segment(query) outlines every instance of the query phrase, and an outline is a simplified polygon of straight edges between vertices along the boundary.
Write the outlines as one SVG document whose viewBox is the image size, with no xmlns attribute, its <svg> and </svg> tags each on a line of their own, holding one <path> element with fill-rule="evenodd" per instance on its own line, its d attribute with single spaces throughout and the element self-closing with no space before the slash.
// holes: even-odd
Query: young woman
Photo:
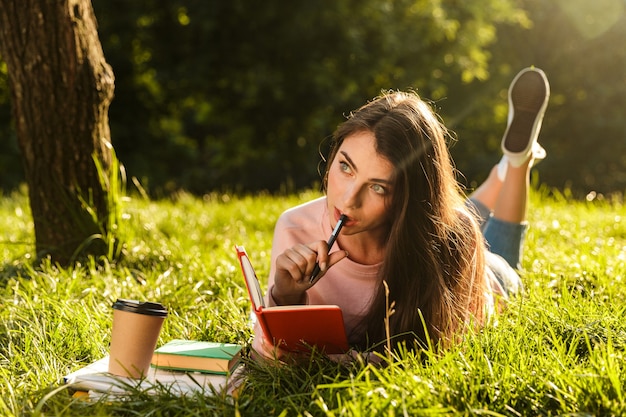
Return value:
<svg viewBox="0 0 626 417">
<path fill-rule="evenodd" d="M 324 178 L 325 196 L 282 213 L 276 224 L 267 297 L 268 305 L 313 304 L 336 304 L 342 308 L 349 342 L 357 349 L 369 349 L 386 339 L 385 317 L 387 301 L 394 304 L 388 327 L 393 344 L 406 343 L 409 348 L 424 346 L 427 337 L 439 347 L 449 345 L 469 327 L 483 324 L 498 302 L 519 290 L 521 282 L 517 273 L 527 224 L 525 220 L 530 168 L 534 160 L 546 155 L 536 141 L 549 96 L 549 85 L 542 70 L 527 68 L 518 74 L 509 88 L 509 121 L 502 142 L 503 158 L 486 180 L 466 201 L 457 182 L 447 146 L 447 131 L 429 106 L 413 92 L 391 92 L 384 94 L 355 111 L 336 129 Z M 257 325 L 253 349 L 269 357 L 278 354 Z M 342 214 L 347 219 L 329 256 L 326 240 Z M 322 271 L 312 285 L 309 279 L 317 262 Z"/>
</svg>

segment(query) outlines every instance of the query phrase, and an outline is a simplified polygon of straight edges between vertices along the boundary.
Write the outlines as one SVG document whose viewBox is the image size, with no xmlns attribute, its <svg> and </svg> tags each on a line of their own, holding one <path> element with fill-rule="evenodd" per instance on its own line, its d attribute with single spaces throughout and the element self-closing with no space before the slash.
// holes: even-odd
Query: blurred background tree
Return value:
<svg viewBox="0 0 626 417">
<path fill-rule="evenodd" d="M 93 0 L 105 55 L 116 75 L 116 95 L 110 109 L 111 136 L 118 155 L 130 175 L 135 177 L 155 196 L 165 195 L 182 188 L 198 194 L 214 190 L 292 190 L 313 185 L 318 179 L 319 152 L 325 152 L 325 140 L 347 113 L 386 89 L 415 89 L 424 98 L 431 99 L 447 125 L 455 131 L 458 139 L 452 149 L 458 167 L 464 174 L 467 185 L 481 180 L 499 157 L 499 144 L 506 122 L 508 84 L 520 69 L 533 64 L 545 70 L 552 84 L 552 97 L 540 139 L 549 153 L 549 159 L 537 167 L 542 182 L 555 187 L 570 187 L 578 193 L 622 191 L 626 185 L 626 119 L 621 115 L 626 105 L 626 22 L 623 0 L 480 0 L 469 2 L 454 0 L 322 0 L 314 3 L 271 0 L 260 3 L 242 1 L 165 0 Z M 0 186 L 10 188 L 20 181 L 14 136 L 9 122 L 6 89 L 6 68 L 0 65 Z"/>
</svg>

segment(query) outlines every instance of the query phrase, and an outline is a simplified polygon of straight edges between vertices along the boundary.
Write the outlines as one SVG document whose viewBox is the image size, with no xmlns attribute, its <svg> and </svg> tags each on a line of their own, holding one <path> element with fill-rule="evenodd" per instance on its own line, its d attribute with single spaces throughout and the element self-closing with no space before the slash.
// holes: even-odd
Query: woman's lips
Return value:
<svg viewBox="0 0 626 417">
<path fill-rule="evenodd" d="M 341 212 L 339 209 L 335 209 L 334 217 L 335 219 L 335 224 L 338 222 L 342 214 L 343 214 L 347 217 L 346 218 L 343 224 L 343 227 L 347 227 L 355 223 L 354 219 L 351 218 L 351 217 L 346 214 Z"/>
</svg>

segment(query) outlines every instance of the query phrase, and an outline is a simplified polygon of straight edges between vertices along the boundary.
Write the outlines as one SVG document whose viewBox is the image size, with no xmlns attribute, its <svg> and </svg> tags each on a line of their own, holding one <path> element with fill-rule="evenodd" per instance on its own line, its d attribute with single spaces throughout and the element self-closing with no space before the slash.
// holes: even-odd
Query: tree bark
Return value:
<svg viewBox="0 0 626 417">
<path fill-rule="evenodd" d="M 107 235 L 107 220 L 112 211 L 108 183 L 100 181 L 100 172 L 108 176 L 112 155 L 108 117 L 108 109 L 113 96 L 114 80 L 112 69 L 106 62 L 98 36 L 96 20 L 90 0 L 0 0 L 0 52 L 7 65 L 11 87 L 13 116 L 24 167 L 35 231 L 37 257 L 49 255 L 53 261 L 65 265 L 73 261 L 78 252 L 97 256 L 106 254 L 106 245 L 102 239 L 93 239 L 94 235 Z M 99 171 L 94 159 L 104 168 Z"/>
</svg>

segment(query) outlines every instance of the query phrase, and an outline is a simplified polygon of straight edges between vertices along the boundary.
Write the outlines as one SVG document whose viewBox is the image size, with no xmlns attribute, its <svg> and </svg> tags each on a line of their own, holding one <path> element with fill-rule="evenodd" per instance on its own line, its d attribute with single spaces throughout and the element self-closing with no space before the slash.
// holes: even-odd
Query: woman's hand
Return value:
<svg viewBox="0 0 626 417">
<path fill-rule="evenodd" d="M 316 280 L 322 277 L 330 267 L 348 255 L 346 251 L 336 251 L 329 255 L 328 252 L 328 246 L 325 241 L 321 240 L 306 245 L 300 244 L 286 250 L 276 258 L 276 270 L 274 278 L 274 285 L 271 289 L 271 296 L 278 305 L 287 305 L 300 304 L 304 303 L 305 292 L 311 287 L 310 278 L 316 263 L 319 263 L 320 271 Z"/>
</svg>

